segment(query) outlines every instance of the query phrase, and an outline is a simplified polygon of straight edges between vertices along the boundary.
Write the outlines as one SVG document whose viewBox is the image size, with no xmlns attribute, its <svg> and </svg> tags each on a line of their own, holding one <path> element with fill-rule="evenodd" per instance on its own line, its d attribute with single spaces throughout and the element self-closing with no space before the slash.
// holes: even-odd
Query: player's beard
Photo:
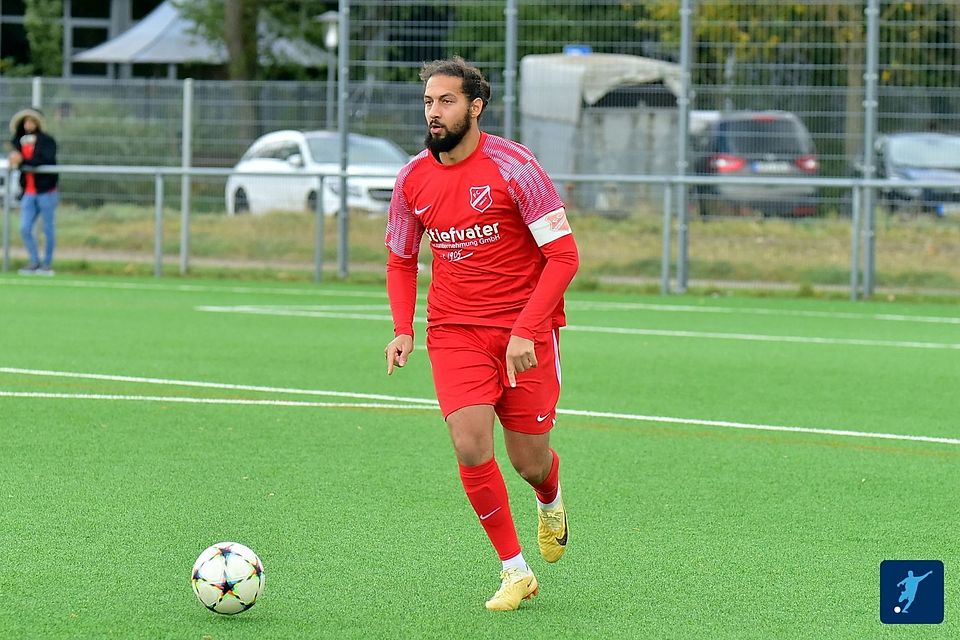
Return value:
<svg viewBox="0 0 960 640">
<path fill-rule="evenodd" d="M 436 153 L 448 152 L 454 149 L 463 139 L 469 131 L 471 126 L 471 117 L 468 110 L 462 120 L 451 128 L 447 128 L 445 133 L 438 135 L 434 135 L 430 133 L 428 124 L 428 130 L 425 139 L 425 145 L 431 152 Z"/>
</svg>

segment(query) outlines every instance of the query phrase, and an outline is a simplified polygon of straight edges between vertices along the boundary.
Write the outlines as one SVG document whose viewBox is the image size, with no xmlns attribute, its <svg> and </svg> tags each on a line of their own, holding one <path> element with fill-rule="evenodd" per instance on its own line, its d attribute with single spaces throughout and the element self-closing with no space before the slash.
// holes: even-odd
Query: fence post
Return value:
<svg viewBox="0 0 960 640">
<path fill-rule="evenodd" d="M 181 227 L 180 250 L 180 275 L 187 274 L 189 266 L 189 228 L 191 177 L 189 173 L 192 162 L 192 131 L 193 109 L 193 78 L 186 78 L 183 83 L 183 106 L 182 119 L 181 166 L 183 170 L 181 177 Z"/>
<path fill-rule="evenodd" d="M 37 76 L 32 77 L 31 106 L 36 109 L 42 109 L 42 78 Z"/>
<path fill-rule="evenodd" d="M 664 182 L 664 187 L 662 213 L 662 244 L 661 267 L 661 294 L 666 295 L 670 293 L 670 255 L 672 214 L 671 209 L 672 204 L 671 197 L 673 185 L 668 182 Z"/>
<path fill-rule="evenodd" d="M 877 127 L 877 98 L 879 31 L 879 0 L 868 0 L 865 12 L 867 20 L 867 52 L 864 79 L 866 85 L 864 103 L 864 150 L 863 161 L 865 178 L 872 179 L 875 173 L 874 154 L 874 140 Z M 875 233 L 876 229 L 875 210 L 875 187 L 865 187 L 862 202 L 866 214 L 865 219 L 863 292 L 864 297 L 871 297 L 874 292 L 875 260 Z"/>
<path fill-rule="evenodd" d="M 62 76 L 66 78 L 72 77 L 72 56 L 74 52 L 74 40 L 73 36 L 74 26 L 72 16 L 72 0 L 64 0 L 63 5 L 63 9 Z M 111 31 L 110 38 L 114 35 Z"/>
<path fill-rule="evenodd" d="M 324 189 L 325 185 L 324 181 L 327 176 L 319 176 L 319 184 L 314 205 L 316 220 L 315 243 L 315 268 L 314 281 L 318 283 L 322 281 L 322 276 L 324 244 L 325 220 Z"/>
<path fill-rule="evenodd" d="M 348 275 L 349 250 L 348 246 L 348 193 L 346 172 L 348 165 L 348 142 L 349 138 L 348 107 L 347 103 L 349 86 L 349 55 L 350 45 L 349 32 L 350 0 L 339 0 L 340 20 L 339 24 L 341 45 L 338 50 L 338 86 L 339 90 L 338 101 L 338 124 L 340 140 L 340 208 L 338 222 L 338 276 L 344 280 Z"/>
<path fill-rule="evenodd" d="M 505 56 L 504 73 L 504 92 L 503 103 L 504 107 L 503 126 L 503 133 L 505 138 L 514 139 L 514 120 L 516 100 L 517 54 L 517 13 L 516 0 L 507 0 L 504 11 L 506 26 Z"/>
<path fill-rule="evenodd" d="M 859 283 L 858 279 L 860 267 L 860 255 L 859 251 L 860 245 L 861 209 L 862 204 L 861 200 L 862 188 L 855 185 L 852 190 L 851 251 L 850 280 L 850 297 L 852 302 L 858 300 L 859 290 L 858 292 Z"/>
<path fill-rule="evenodd" d="M 154 255 L 155 259 L 154 270 L 154 275 L 158 278 L 162 276 L 163 246 L 163 175 L 158 171 L 155 175 L 155 238 Z"/>
<path fill-rule="evenodd" d="M 10 213 L 12 193 L 11 179 L 12 171 L 9 166 L 6 169 L 4 186 L 3 219 L 3 242 L 2 270 L 5 274 L 9 269 L 10 255 Z"/>
<path fill-rule="evenodd" d="M 689 122 L 689 101 L 691 77 L 691 54 L 692 30 L 691 25 L 692 15 L 691 0 L 682 0 L 680 10 L 681 32 L 680 55 L 680 75 L 681 83 L 680 94 L 677 99 L 678 113 L 678 137 L 676 169 L 677 175 L 682 176 L 687 172 L 687 157 Z M 677 195 L 676 204 L 678 223 L 677 287 L 681 293 L 686 291 L 688 283 L 688 214 L 686 184 L 676 183 Z"/>
</svg>

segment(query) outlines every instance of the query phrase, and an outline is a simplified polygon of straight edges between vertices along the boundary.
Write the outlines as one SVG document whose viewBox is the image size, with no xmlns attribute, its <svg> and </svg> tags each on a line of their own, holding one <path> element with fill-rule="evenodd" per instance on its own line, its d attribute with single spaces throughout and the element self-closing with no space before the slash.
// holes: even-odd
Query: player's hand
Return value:
<svg viewBox="0 0 960 640">
<path fill-rule="evenodd" d="M 17 168 L 22 162 L 23 158 L 21 154 L 15 150 L 11 150 L 8 155 L 8 162 L 11 168 Z"/>
<path fill-rule="evenodd" d="M 385 348 L 385 356 L 387 363 L 386 375 L 392 375 L 393 371 L 395 365 L 402 368 L 406 363 L 413 350 L 413 336 L 402 334 L 393 339 Z"/>
<path fill-rule="evenodd" d="M 525 372 L 526 370 L 537 367 L 537 360 L 535 352 L 535 342 L 515 335 L 511 335 L 508 344 L 506 352 L 506 365 L 508 381 L 511 387 L 516 387 L 516 374 Z"/>
</svg>

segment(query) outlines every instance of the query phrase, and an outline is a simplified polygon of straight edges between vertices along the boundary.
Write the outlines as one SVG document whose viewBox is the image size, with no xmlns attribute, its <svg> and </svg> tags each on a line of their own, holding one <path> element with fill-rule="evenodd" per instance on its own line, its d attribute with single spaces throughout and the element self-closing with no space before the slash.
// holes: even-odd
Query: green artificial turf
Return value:
<svg viewBox="0 0 960 640">
<path fill-rule="evenodd" d="M 759 638 L 955 637 L 958 627 L 958 508 L 960 310 L 957 306 L 804 300 L 629 296 L 577 293 L 568 297 L 570 327 L 563 332 L 563 410 L 551 440 L 559 452 L 571 532 L 569 552 L 554 566 L 538 558 L 533 493 L 512 470 L 498 439 L 498 450 L 524 552 L 541 582 L 541 594 L 514 613 L 489 614 L 482 605 L 498 586 L 499 563 L 463 494 L 448 436 L 436 408 L 403 400 L 434 398 L 425 351 L 389 379 L 384 375 L 383 348 L 392 333 L 381 288 L 330 284 L 321 286 L 142 279 L 2 276 L 0 280 L 0 550 L 0 638 Z M 190 591 L 190 567 L 204 547 L 228 539 L 251 546 L 265 562 L 266 586 L 260 602 L 244 614 L 226 618 L 205 610 Z M 879 621 L 879 564 L 884 559 L 937 559 L 945 563 L 946 615 L 939 626 L 884 626 Z M 870 438 L 870 433 L 945 438 L 946 442 Z M 405 408 L 324 406 L 320 403 L 402 404 Z M 799 426 L 816 432 L 771 430 Z"/>
</svg>

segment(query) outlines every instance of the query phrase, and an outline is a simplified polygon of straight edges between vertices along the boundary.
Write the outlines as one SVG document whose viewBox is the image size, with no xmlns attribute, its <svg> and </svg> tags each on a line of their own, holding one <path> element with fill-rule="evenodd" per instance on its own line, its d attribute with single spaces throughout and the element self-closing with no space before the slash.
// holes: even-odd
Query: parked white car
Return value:
<svg viewBox="0 0 960 640">
<path fill-rule="evenodd" d="M 0 207 L 6 195 L 6 178 L 9 165 L 8 161 L 6 157 L 0 158 Z M 21 189 L 19 182 L 20 173 L 18 169 L 14 169 L 10 172 L 11 178 L 11 188 L 12 198 L 11 203 L 14 204 L 19 201 Z"/>
<path fill-rule="evenodd" d="M 339 133 L 330 131 L 306 131 L 284 130 L 267 134 L 257 139 L 244 154 L 227 181 L 225 191 L 226 209 L 229 215 L 248 213 L 259 214 L 280 210 L 295 211 L 314 211 L 320 187 L 319 173 L 331 175 L 323 180 L 323 204 L 326 215 L 336 215 L 340 206 L 339 187 Z M 351 133 L 348 138 L 348 173 L 359 177 L 348 178 L 348 208 L 381 214 L 388 209 L 397 174 L 410 158 L 398 145 L 387 139 Z"/>
</svg>

